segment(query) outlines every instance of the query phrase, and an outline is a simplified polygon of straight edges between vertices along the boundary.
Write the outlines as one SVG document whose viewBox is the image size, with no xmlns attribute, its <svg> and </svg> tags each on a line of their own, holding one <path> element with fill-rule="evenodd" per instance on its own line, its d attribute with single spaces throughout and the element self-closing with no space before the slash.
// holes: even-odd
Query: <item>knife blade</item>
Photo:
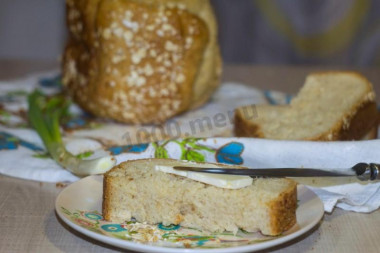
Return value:
<svg viewBox="0 0 380 253">
<path fill-rule="evenodd" d="M 202 167 L 180 166 L 174 166 L 173 168 L 177 170 L 198 172 L 207 173 L 225 174 L 234 175 L 244 175 L 254 177 L 339 177 L 356 176 L 359 180 L 363 181 L 367 181 L 380 180 L 380 164 L 376 163 L 358 163 L 350 168 L 343 170 L 331 169 L 327 170 L 306 168 L 278 168 L 254 169 L 244 168 L 246 169 L 236 168 L 221 167 L 213 168 Z"/>
<path fill-rule="evenodd" d="M 340 171 L 330 171 L 318 169 L 302 168 L 303 169 L 287 168 L 282 168 L 250 169 L 228 168 L 221 168 L 223 167 L 215 168 L 198 167 L 178 166 L 172 167 L 177 170 L 186 171 L 217 174 L 240 175 L 250 176 L 255 177 L 335 177 L 356 176 L 355 171 L 348 171 L 344 173 Z"/>
</svg>

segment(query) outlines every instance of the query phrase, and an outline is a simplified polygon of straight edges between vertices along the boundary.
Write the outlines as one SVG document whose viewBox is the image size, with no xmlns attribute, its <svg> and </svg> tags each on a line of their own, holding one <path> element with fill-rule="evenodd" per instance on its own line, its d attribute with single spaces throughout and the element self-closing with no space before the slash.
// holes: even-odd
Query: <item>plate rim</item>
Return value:
<svg viewBox="0 0 380 253">
<path fill-rule="evenodd" d="M 75 185 L 83 184 L 87 180 L 93 179 L 98 180 L 104 176 L 102 175 L 92 175 L 81 179 L 69 185 L 58 194 L 55 203 L 55 211 L 59 218 L 68 226 L 84 235 L 103 243 L 124 249 L 128 249 L 138 251 L 148 252 L 177 253 L 205 253 L 212 252 L 229 253 L 238 251 L 239 252 L 252 252 L 278 246 L 286 242 L 288 242 L 302 235 L 309 231 L 317 225 L 324 215 L 324 208 L 321 199 L 312 191 L 304 185 L 297 184 L 297 192 L 304 190 L 310 194 L 319 201 L 319 208 L 317 215 L 310 223 L 298 230 L 290 234 L 271 240 L 253 244 L 233 247 L 208 249 L 186 248 L 174 248 L 161 246 L 157 246 L 114 238 L 103 234 L 99 234 L 82 227 L 76 224 L 67 218 L 60 209 L 61 205 L 59 204 L 61 199 L 69 188 Z"/>
</svg>

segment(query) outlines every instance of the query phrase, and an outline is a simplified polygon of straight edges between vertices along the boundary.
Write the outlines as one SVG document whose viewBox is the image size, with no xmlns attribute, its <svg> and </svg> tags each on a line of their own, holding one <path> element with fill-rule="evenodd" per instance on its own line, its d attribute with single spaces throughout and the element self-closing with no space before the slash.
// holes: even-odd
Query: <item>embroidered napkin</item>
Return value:
<svg viewBox="0 0 380 253">
<path fill-rule="evenodd" d="M 74 154 L 87 154 L 85 160 L 100 154 L 110 154 L 116 157 L 117 163 L 132 159 L 147 158 L 171 158 L 187 160 L 217 162 L 235 165 L 242 165 L 253 168 L 290 167 L 299 168 L 306 167 L 347 169 L 358 162 L 380 162 L 380 140 L 349 142 L 328 142 L 278 141 L 248 138 L 232 138 L 233 116 L 233 109 L 242 105 L 270 103 L 271 104 L 282 104 L 290 102 L 290 96 L 278 92 L 258 90 L 238 83 L 224 83 L 208 104 L 198 109 L 175 118 L 161 126 L 146 126 L 142 127 L 126 125 L 92 118 L 74 105 L 70 110 L 73 116 L 62 128 L 67 149 Z M 0 173 L 25 179 L 49 182 L 73 182 L 79 178 L 58 166 L 46 153 L 36 132 L 28 128 L 26 117 L 26 95 L 36 87 L 48 94 L 59 92 L 61 88 L 59 72 L 52 72 L 33 75 L 19 80 L 0 82 Z M 380 206 L 380 183 L 363 183 L 353 180 L 346 181 L 332 180 L 333 184 L 324 185 L 321 179 L 320 184 L 310 183 L 312 190 L 323 200 L 326 212 L 331 212 L 335 206 L 348 210 L 360 212 L 371 212 Z M 169 141 L 159 141 L 163 136 L 174 138 Z"/>
</svg>

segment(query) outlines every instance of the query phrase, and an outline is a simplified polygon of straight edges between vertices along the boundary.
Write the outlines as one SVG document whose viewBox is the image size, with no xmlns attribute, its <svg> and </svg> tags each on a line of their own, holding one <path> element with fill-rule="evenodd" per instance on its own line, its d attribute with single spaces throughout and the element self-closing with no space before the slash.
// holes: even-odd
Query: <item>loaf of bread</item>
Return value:
<svg viewBox="0 0 380 253">
<path fill-rule="evenodd" d="M 236 136 L 245 137 L 251 137 L 286 140 L 306 140 L 321 141 L 350 140 L 371 139 L 376 138 L 377 134 L 378 120 L 378 113 L 375 101 L 375 95 L 371 83 L 364 77 L 358 73 L 350 72 L 325 72 L 321 73 L 315 73 L 308 76 L 304 85 L 297 96 L 291 101 L 290 105 L 282 106 L 259 105 L 253 106 L 248 106 L 237 108 L 235 112 L 235 132 Z"/>
<path fill-rule="evenodd" d="M 206 102 L 218 85 L 221 72 L 221 59 L 217 39 L 217 25 L 212 8 L 208 0 L 67 0 L 67 22 L 70 34 L 63 57 L 63 83 L 75 102 L 85 110 L 97 116 L 108 118 L 127 123 L 158 123 L 187 110 L 197 107 Z"/>
<path fill-rule="evenodd" d="M 185 162 L 168 159 L 144 159 L 125 162 L 115 167 L 104 175 L 103 208 L 103 217 L 107 220 L 115 222 L 129 221 L 133 216 L 137 221 L 152 224 L 161 223 L 165 225 L 180 224 L 185 227 L 190 227 L 212 232 L 221 231 L 229 231 L 236 232 L 240 228 L 250 232 L 259 231 L 267 235 L 277 235 L 293 226 L 296 222 L 297 193 L 296 184 L 292 179 L 255 179 L 252 185 L 238 189 L 225 189 L 195 181 L 187 178 L 155 170 L 155 165 L 174 166 L 187 164 Z"/>
</svg>

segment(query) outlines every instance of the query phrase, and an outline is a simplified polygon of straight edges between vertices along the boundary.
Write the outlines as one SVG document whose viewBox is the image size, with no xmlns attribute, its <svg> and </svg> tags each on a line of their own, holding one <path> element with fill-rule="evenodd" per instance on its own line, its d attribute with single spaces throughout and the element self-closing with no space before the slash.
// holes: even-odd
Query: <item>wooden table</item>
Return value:
<svg viewBox="0 0 380 253">
<path fill-rule="evenodd" d="M 0 175 L 0 252 L 109 252 L 121 250 L 101 243 L 82 235 L 66 226 L 63 222 L 58 219 L 54 209 L 55 200 L 62 188 L 55 184 L 35 182 L 12 178 Z M 337 209 L 331 214 L 325 214 L 322 222 L 310 232 L 292 241 L 269 250 L 275 252 L 380 252 L 380 242 L 379 238 L 380 226 L 380 210 L 376 211 L 370 214 L 362 214 L 344 211 Z M 291 93 L 295 93 L 302 85 L 305 75 L 313 70 L 326 70 L 328 67 L 301 67 L 279 66 L 225 66 L 224 75 L 224 80 L 241 82 L 261 88 L 274 89 Z M 16 78 L 26 74 L 31 71 L 39 71 L 58 67 L 57 63 L 42 62 L 8 61 L 0 61 L 0 79 Z M 380 68 L 368 68 L 366 69 L 356 69 L 364 74 L 374 83 L 377 94 L 380 94 Z"/>
</svg>

